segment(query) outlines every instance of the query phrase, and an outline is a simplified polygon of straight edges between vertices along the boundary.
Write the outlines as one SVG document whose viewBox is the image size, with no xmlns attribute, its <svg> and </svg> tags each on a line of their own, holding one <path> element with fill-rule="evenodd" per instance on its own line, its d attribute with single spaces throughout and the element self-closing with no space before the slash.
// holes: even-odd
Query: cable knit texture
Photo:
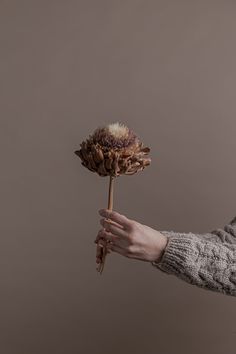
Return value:
<svg viewBox="0 0 236 354">
<path fill-rule="evenodd" d="M 172 274 L 189 283 L 209 290 L 220 292 L 227 295 L 236 296 L 236 216 L 222 229 L 218 228 L 208 233 L 199 234 L 193 233 L 182 233 L 171 231 L 159 231 L 168 237 L 168 242 L 160 262 L 150 262 L 153 266 L 168 274 Z"/>
</svg>

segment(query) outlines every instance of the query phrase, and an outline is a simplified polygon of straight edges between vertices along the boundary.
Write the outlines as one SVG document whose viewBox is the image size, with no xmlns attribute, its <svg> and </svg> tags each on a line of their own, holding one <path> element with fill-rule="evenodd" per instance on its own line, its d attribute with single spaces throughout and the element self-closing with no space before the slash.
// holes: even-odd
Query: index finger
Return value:
<svg viewBox="0 0 236 354">
<path fill-rule="evenodd" d="M 126 217 L 126 216 L 119 213 L 113 210 L 112 211 L 108 209 L 100 209 L 99 212 L 100 215 L 110 219 L 113 221 L 114 221 L 123 226 L 124 228 L 129 229 L 131 225 L 131 220 Z"/>
</svg>

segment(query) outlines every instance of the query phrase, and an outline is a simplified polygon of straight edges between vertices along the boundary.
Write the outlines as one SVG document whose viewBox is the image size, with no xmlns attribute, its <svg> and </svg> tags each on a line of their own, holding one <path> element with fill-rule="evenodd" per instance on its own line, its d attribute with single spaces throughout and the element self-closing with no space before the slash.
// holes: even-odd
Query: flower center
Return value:
<svg viewBox="0 0 236 354">
<path fill-rule="evenodd" d="M 107 128 L 110 134 L 114 136 L 115 138 L 120 139 L 127 139 L 129 135 L 129 131 L 128 127 L 118 122 L 117 123 L 113 123 L 108 125 Z"/>
</svg>

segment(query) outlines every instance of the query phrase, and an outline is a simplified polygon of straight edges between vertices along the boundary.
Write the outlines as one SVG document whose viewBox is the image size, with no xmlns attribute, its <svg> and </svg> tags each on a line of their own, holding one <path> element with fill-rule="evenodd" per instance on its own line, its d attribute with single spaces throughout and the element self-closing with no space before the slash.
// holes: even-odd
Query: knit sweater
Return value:
<svg viewBox="0 0 236 354">
<path fill-rule="evenodd" d="M 168 274 L 172 274 L 189 283 L 205 289 L 219 292 L 227 295 L 236 296 L 236 215 L 231 221 L 222 228 L 219 228 L 207 233 L 198 234 L 190 232 L 185 233 L 170 231 L 159 231 L 168 237 L 168 241 L 162 256 L 160 260 L 151 262 L 151 265 Z"/>
</svg>

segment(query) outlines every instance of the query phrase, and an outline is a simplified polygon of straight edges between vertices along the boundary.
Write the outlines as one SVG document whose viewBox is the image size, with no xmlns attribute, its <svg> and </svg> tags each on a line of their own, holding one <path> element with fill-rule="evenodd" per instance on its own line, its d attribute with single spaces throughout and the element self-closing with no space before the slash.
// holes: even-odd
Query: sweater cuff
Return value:
<svg viewBox="0 0 236 354">
<path fill-rule="evenodd" d="M 152 261 L 151 265 L 157 268 L 166 273 L 170 274 L 174 274 L 185 273 L 189 258 L 192 260 L 198 257 L 197 256 L 196 250 L 193 250 L 192 243 L 194 234 L 190 233 L 179 233 L 172 231 L 159 231 L 164 234 L 168 237 L 168 241 L 162 256 L 159 261 Z"/>
</svg>

